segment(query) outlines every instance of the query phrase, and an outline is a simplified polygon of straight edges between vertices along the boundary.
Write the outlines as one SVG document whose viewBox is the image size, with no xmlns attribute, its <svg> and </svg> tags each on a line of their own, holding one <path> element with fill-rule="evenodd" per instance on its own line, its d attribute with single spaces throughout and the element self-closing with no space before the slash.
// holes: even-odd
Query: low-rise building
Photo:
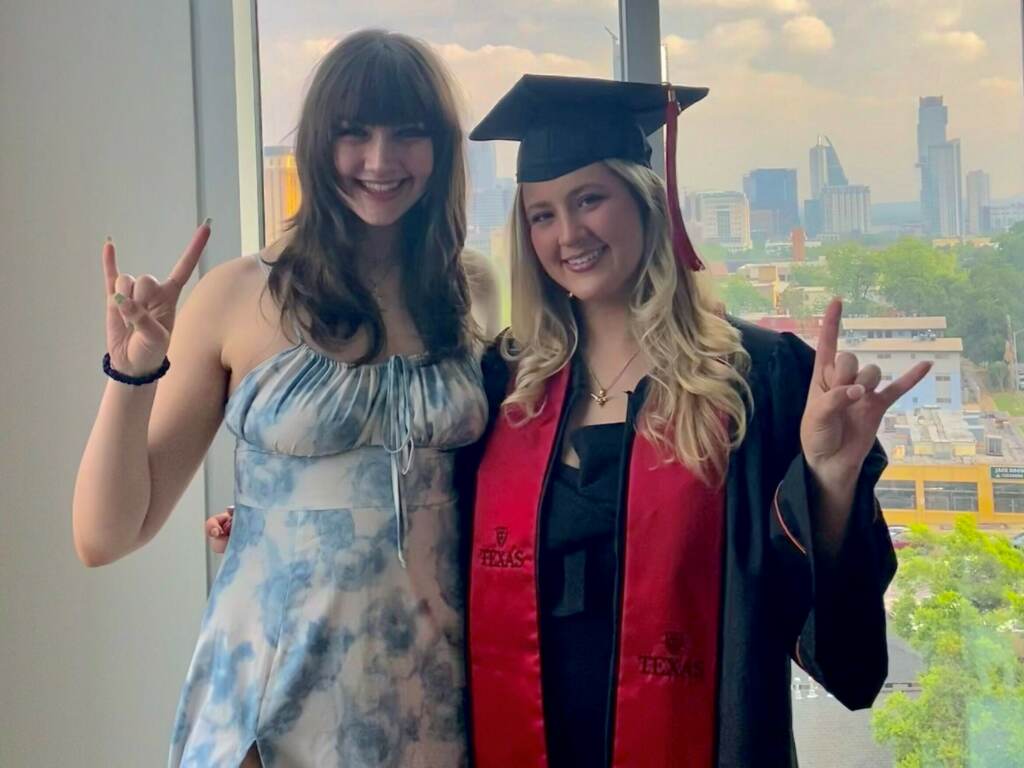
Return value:
<svg viewBox="0 0 1024 768">
<path fill-rule="evenodd" d="M 919 362 L 932 361 L 933 365 L 926 377 L 909 392 L 899 399 L 891 410 L 896 411 L 909 411 L 925 406 L 936 406 L 945 410 L 958 411 L 962 407 L 961 378 L 962 340 L 958 338 L 939 337 L 933 338 L 872 338 L 844 337 L 839 340 L 839 350 L 852 352 L 857 356 L 860 367 L 874 363 L 882 372 L 882 386 L 896 379 Z"/>
</svg>

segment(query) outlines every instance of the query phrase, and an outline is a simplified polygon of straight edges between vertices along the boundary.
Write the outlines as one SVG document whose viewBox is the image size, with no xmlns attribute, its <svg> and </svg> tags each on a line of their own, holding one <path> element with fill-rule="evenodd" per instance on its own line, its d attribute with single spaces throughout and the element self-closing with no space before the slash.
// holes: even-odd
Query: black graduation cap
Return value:
<svg viewBox="0 0 1024 768">
<path fill-rule="evenodd" d="M 666 85 L 573 77 L 549 76 L 526 74 L 498 102 L 469 135 L 472 140 L 509 140 L 521 142 L 518 156 L 517 177 L 518 182 L 546 181 L 600 160 L 618 158 L 650 166 L 651 149 L 646 137 L 665 125 L 667 97 Z M 709 89 L 675 87 L 674 92 L 680 111 L 706 96 Z"/>
<path fill-rule="evenodd" d="M 620 159 L 651 167 L 652 148 L 646 138 L 667 124 L 666 148 L 668 159 L 666 166 L 674 246 L 680 262 L 694 270 L 703 267 L 686 235 L 679 210 L 675 176 L 675 147 L 676 117 L 683 110 L 705 97 L 709 89 L 660 84 L 526 74 L 506 93 L 469 135 L 470 140 L 508 140 L 520 142 L 517 164 L 517 181 L 521 183 L 551 180 L 604 159 Z"/>
</svg>

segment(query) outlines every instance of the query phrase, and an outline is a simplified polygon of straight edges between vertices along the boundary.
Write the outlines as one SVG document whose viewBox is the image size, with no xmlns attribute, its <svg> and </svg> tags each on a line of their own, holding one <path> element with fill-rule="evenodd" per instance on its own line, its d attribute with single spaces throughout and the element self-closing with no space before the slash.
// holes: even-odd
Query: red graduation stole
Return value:
<svg viewBox="0 0 1024 768">
<path fill-rule="evenodd" d="M 714 758 L 724 496 L 720 490 L 706 486 L 679 463 L 660 463 L 654 445 L 636 433 L 629 467 L 618 647 L 614 697 L 612 768 L 710 767 Z M 538 418 L 515 428 L 500 414 L 488 441 L 478 475 L 470 582 L 469 623 L 470 686 L 475 764 L 479 768 L 548 768 L 542 696 L 536 563 L 538 522 L 546 471 L 552 454 L 570 377 L 568 366 L 549 381 L 546 404 Z"/>
</svg>

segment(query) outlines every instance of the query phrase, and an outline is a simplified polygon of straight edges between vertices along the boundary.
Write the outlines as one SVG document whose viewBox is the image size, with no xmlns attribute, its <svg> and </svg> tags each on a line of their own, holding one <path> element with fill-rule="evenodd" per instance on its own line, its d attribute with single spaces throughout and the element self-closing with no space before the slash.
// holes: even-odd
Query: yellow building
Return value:
<svg viewBox="0 0 1024 768">
<path fill-rule="evenodd" d="M 892 463 L 884 472 L 875 490 L 889 524 L 921 523 L 934 527 L 951 526 L 955 518 L 966 513 L 974 514 L 979 525 L 1024 526 L 1024 465 L 974 464 L 960 464 Z"/>
<path fill-rule="evenodd" d="M 295 157 L 290 147 L 265 147 L 264 152 L 263 187 L 264 191 L 264 221 L 265 243 L 269 244 L 277 240 L 283 233 L 285 224 L 298 210 L 301 198 L 301 194 Z"/>
<path fill-rule="evenodd" d="M 780 268 L 774 264 L 751 263 L 741 266 L 736 272 L 737 277 L 745 278 L 756 290 L 759 294 L 769 302 L 774 310 L 778 309 L 781 295 L 788 285 L 780 278 Z"/>
<path fill-rule="evenodd" d="M 976 237 L 954 238 L 934 238 L 931 242 L 934 247 L 941 248 L 954 248 L 966 245 L 977 248 L 988 247 L 994 247 L 995 243 L 992 237 L 974 236 Z"/>
</svg>

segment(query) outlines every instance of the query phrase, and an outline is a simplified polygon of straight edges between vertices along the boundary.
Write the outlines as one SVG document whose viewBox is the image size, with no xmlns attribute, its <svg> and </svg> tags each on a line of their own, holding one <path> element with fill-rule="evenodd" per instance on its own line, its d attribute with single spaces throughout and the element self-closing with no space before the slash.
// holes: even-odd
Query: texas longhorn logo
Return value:
<svg viewBox="0 0 1024 768">
<path fill-rule="evenodd" d="M 668 677 L 691 681 L 702 680 L 704 672 L 703 660 L 687 658 L 688 644 L 685 634 L 678 631 L 668 630 L 663 633 L 660 645 L 661 653 L 637 656 L 640 674 L 651 677 Z"/>
<path fill-rule="evenodd" d="M 669 655 L 676 656 L 681 655 L 685 647 L 685 636 L 682 632 L 666 631 L 663 636 L 663 643 Z"/>
<path fill-rule="evenodd" d="M 499 526 L 494 529 L 495 535 L 495 547 L 481 547 L 479 551 L 480 565 L 487 568 L 510 569 L 521 569 L 529 559 L 529 555 L 524 551 L 514 547 L 505 549 L 508 542 L 509 530 L 507 526 Z"/>
</svg>

